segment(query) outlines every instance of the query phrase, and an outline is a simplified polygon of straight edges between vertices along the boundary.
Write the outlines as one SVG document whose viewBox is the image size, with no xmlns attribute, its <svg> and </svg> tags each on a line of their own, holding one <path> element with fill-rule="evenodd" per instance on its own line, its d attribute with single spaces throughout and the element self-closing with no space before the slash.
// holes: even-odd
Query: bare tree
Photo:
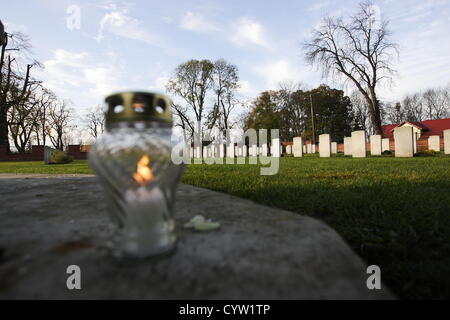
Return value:
<svg viewBox="0 0 450 320">
<path fill-rule="evenodd" d="M 73 113 L 72 109 L 68 108 L 66 101 L 60 101 L 52 105 L 49 111 L 49 124 L 47 127 L 47 134 L 53 146 L 57 149 L 63 150 L 65 145 L 64 142 L 64 136 L 69 125 Z"/>
<path fill-rule="evenodd" d="M 19 152 L 26 152 L 29 145 L 38 120 L 37 116 L 39 105 L 39 100 L 36 92 L 37 88 L 28 90 L 33 93 L 24 100 L 15 99 L 18 103 L 12 105 L 8 113 L 8 123 L 9 129 L 14 145 Z M 20 94 L 16 90 L 12 90 L 10 94 Z"/>
<path fill-rule="evenodd" d="M 324 76 L 335 75 L 353 83 L 363 96 L 367 103 L 371 121 L 375 133 L 382 134 L 381 123 L 381 113 L 376 91 L 377 85 L 384 80 L 390 81 L 395 72 L 391 66 L 391 62 L 394 54 L 398 54 L 397 45 L 389 40 L 390 34 L 387 21 L 377 21 L 376 13 L 372 2 L 368 1 L 360 3 L 358 12 L 347 21 L 342 18 L 327 17 L 318 29 L 313 30 L 312 38 L 304 43 L 305 55 L 307 62 L 322 69 Z"/>
<path fill-rule="evenodd" d="M 43 87 L 42 86 L 40 91 L 36 98 L 39 105 L 34 115 L 36 119 L 36 123 L 34 129 L 36 141 L 38 145 L 46 145 L 47 139 L 47 131 L 49 120 L 49 114 L 51 106 L 57 103 L 57 98 L 55 94 L 51 91 Z"/>
<path fill-rule="evenodd" d="M 422 94 L 416 93 L 412 95 L 408 95 L 403 99 L 402 106 L 404 114 L 404 121 L 421 121 L 426 120 L 426 117 L 424 109 L 423 99 L 421 95 Z"/>
<path fill-rule="evenodd" d="M 431 120 L 444 118 L 446 117 L 450 117 L 450 86 L 445 88 L 429 89 L 423 93 L 423 102 L 427 118 Z"/>
<path fill-rule="evenodd" d="M 32 67 L 41 65 L 36 61 L 26 64 L 25 70 L 21 70 L 19 61 L 27 54 L 29 47 L 28 38 L 21 33 L 12 34 L 4 33 L 5 42 L 1 48 L 0 59 L 0 145 L 6 145 L 9 151 L 9 128 L 8 117 L 10 117 L 10 108 L 14 107 L 23 111 L 23 107 L 33 91 L 32 86 L 39 83 L 31 79 L 30 72 Z"/>
<path fill-rule="evenodd" d="M 208 60 L 190 60 L 185 63 L 179 65 L 175 70 L 173 78 L 169 80 L 166 86 L 167 91 L 170 92 L 183 99 L 187 105 L 185 111 L 180 108 L 174 110 L 181 125 L 186 127 L 189 122 L 191 127 L 194 128 L 195 122 L 198 124 L 202 124 L 202 120 L 204 119 L 206 106 L 205 104 L 207 95 L 213 87 L 213 77 L 212 77 L 214 66 L 212 62 Z M 194 113 L 194 119 L 190 120 L 189 113 Z M 202 132 L 198 133 L 202 135 Z"/>
<path fill-rule="evenodd" d="M 239 79 L 237 66 L 229 63 L 223 59 L 219 59 L 214 62 L 213 77 L 213 84 L 216 97 L 216 101 L 214 107 L 209 116 L 210 119 L 209 124 L 209 130 L 219 121 L 218 126 L 224 136 L 227 129 L 231 129 L 231 121 L 230 116 L 232 111 L 238 103 L 235 93 L 238 87 L 238 83 Z"/>
<path fill-rule="evenodd" d="M 97 139 L 98 136 L 104 132 L 105 118 L 104 112 L 102 111 L 100 106 L 98 105 L 92 109 L 86 114 L 85 118 L 86 126 L 91 137 L 95 139 Z"/>
</svg>

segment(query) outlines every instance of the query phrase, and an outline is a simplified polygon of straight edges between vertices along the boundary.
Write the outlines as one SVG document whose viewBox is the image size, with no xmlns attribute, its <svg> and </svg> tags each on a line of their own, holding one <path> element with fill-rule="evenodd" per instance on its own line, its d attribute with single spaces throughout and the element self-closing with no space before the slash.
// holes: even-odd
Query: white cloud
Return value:
<svg viewBox="0 0 450 320">
<path fill-rule="evenodd" d="M 128 15 L 126 9 L 120 11 L 118 10 L 109 12 L 103 16 L 99 24 L 99 28 L 98 33 L 96 37 L 97 41 L 101 41 L 104 37 L 105 31 L 106 31 L 117 36 L 135 40 L 143 41 L 154 45 L 158 45 L 158 40 L 156 36 L 151 34 L 146 30 L 144 25 L 142 21 L 134 18 Z"/>
<path fill-rule="evenodd" d="M 84 107 L 93 101 L 100 101 L 106 95 L 117 90 L 123 89 L 123 83 L 124 73 L 120 67 L 116 64 L 97 63 L 93 61 L 91 56 L 85 52 L 72 52 L 62 49 L 53 50 L 53 57 L 43 63 L 44 67 L 39 77 L 43 78 L 46 86 L 57 94 L 61 98 L 75 101 L 79 104 L 78 107 Z"/>
<path fill-rule="evenodd" d="M 277 89 L 280 83 L 287 82 L 297 82 L 301 79 L 299 73 L 295 71 L 295 69 L 288 60 L 284 59 L 278 60 L 255 68 L 255 71 L 263 78 L 266 83 L 267 89 Z"/>
<path fill-rule="evenodd" d="M 215 25 L 205 19 L 202 15 L 189 11 L 184 14 L 180 21 L 180 27 L 183 29 L 191 31 L 202 32 L 208 32 L 217 31 L 218 29 Z"/>
<path fill-rule="evenodd" d="M 231 38 L 232 42 L 240 46 L 253 45 L 260 45 L 258 46 L 268 47 L 268 43 L 264 36 L 264 29 L 262 25 L 258 22 L 249 18 L 242 17 L 235 24 L 235 31 Z"/>
<path fill-rule="evenodd" d="M 156 78 L 153 82 L 148 88 L 150 90 L 155 90 L 163 93 L 167 91 L 166 90 L 165 87 L 170 78 L 164 75 Z"/>
<path fill-rule="evenodd" d="M 54 89 L 68 84 L 75 87 L 80 87 L 84 79 L 79 70 L 83 65 L 83 60 L 87 57 L 87 53 L 83 52 L 74 53 L 62 49 L 58 49 L 53 52 L 53 58 L 44 62 L 44 69 L 43 73 L 48 76 L 50 86 Z"/>
<path fill-rule="evenodd" d="M 238 84 L 239 85 L 238 92 L 240 94 L 245 97 L 248 97 L 253 98 L 257 95 L 258 91 L 249 81 L 245 80 L 240 80 Z"/>
</svg>

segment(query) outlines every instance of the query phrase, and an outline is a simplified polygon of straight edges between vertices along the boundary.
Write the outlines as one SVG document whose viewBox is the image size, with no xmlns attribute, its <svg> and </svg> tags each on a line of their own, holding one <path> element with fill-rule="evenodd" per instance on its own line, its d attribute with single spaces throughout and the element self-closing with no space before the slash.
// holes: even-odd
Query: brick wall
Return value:
<svg viewBox="0 0 450 320">
<path fill-rule="evenodd" d="M 86 160 L 87 158 L 88 152 L 82 151 L 82 149 L 80 145 L 69 145 L 67 150 L 68 154 L 68 155 L 72 156 L 74 160 Z"/>
<path fill-rule="evenodd" d="M 27 153 L 8 153 L 6 150 L 6 146 L 0 146 L 0 161 L 44 161 L 44 146 L 32 146 L 31 152 Z M 68 145 L 68 154 L 72 156 L 76 160 L 86 160 L 87 158 L 88 152 L 84 151 L 89 149 L 84 147 L 82 151 L 81 145 Z"/>
</svg>

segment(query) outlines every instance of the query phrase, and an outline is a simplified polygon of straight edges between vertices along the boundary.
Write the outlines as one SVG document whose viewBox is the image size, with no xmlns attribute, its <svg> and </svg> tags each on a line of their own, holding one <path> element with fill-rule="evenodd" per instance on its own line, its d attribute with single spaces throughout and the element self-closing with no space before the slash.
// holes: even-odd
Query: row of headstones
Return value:
<svg viewBox="0 0 450 320">
<path fill-rule="evenodd" d="M 417 146 L 417 141 L 416 136 L 412 127 L 399 127 L 394 130 L 394 143 L 395 157 L 412 157 L 418 151 Z M 350 155 L 357 158 L 366 157 L 367 151 L 366 138 L 365 131 L 353 131 L 351 137 L 344 137 L 344 155 Z M 389 138 L 382 138 L 381 135 L 372 135 L 370 138 L 370 151 L 371 155 L 380 155 L 385 151 L 389 151 L 390 149 Z M 330 148 L 329 144 L 330 138 L 328 134 L 319 136 L 319 152 L 321 157 L 330 157 Z M 434 136 L 430 136 L 428 140 L 428 149 L 439 152 L 440 150 L 440 136 L 436 135 Z M 450 154 L 450 129 L 444 131 L 444 154 Z"/>
<path fill-rule="evenodd" d="M 283 147 L 280 143 L 280 139 L 272 139 L 272 143 L 270 147 L 266 144 L 262 144 L 262 146 L 252 145 L 248 147 L 245 145 L 235 145 L 233 142 L 226 146 L 223 144 L 212 144 L 203 147 L 191 148 L 190 153 L 191 157 L 199 158 L 230 157 L 265 156 L 271 155 L 278 158 L 283 152 Z M 394 131 L 395 157 L 412 157 L 417 151 L 417 141 L 412 127 L 398 127 Z M 353 131 L 350 137 L 344 137 L 344 155 L 350 155 L 356 158 L 366 157 L 367 153 L 366 135 L 364 130 Z M 286 154 L 296 157 L 301 157 L 305 154 L 317 153 L 316 145 L 311 143 L 303 144 L 303 139 L 300 137 L 294 137 L 292 145 L 287 145 L 285 149 Z M 331 142 L 330 134 L 323 134 L 319 136 L 319 148 L 318 152 L 320 157 L 329 157 L 333 154 L 337 154 L 337 142 Z M 382 138 L 381 135 L 373 135 L 369 137 L 370 145 L 370 151 L 371 155 L 380 155 L 385 151 L 390 151 L 390 145 L 389 138 Z M 440 151 L 440 136 L 430 136 L 428 142 L 428 150 Z M 444 154 L 450 154 L 450 129 L 444 131 Z"/>
<path fill-rule="evenodd" d="M 235 143 L 231 143 L 227 145 L 220 143 L 212 143 L 206 146 L 198 146 L 190 149 L 190 158 L 214 158 L 233 157 L 262 156 L 266 156 L 270 155 L 273 157 L 279 157 L 283 152 L 282 146 L 280 145 L 280 141 L 277 137 L 277 139 L 272 139 L 270 147 L 268 144 L 263 144 L 259 147 L 255 144 L 248 147 L 245 145 L 236 145 Z"/>
</svg>

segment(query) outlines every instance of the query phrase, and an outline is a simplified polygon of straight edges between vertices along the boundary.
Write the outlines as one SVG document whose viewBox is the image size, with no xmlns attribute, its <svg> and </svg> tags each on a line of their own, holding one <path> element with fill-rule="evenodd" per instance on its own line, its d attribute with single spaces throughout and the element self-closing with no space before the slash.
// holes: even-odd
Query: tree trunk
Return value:
<svg viewBox="0 0 450 320">
<path fill-rule="evenodd" d="M 10 150 L 10 148 L 8 136 L 8 129 L 7 114 L 3 111 L 4 110 L 0 111 L 0 146 L 6 146 L 6 149 L 8 153 Z M 2 108 L 4 107 L 0 106 L 1 109 L 4 109 Z"/>
</svg>

